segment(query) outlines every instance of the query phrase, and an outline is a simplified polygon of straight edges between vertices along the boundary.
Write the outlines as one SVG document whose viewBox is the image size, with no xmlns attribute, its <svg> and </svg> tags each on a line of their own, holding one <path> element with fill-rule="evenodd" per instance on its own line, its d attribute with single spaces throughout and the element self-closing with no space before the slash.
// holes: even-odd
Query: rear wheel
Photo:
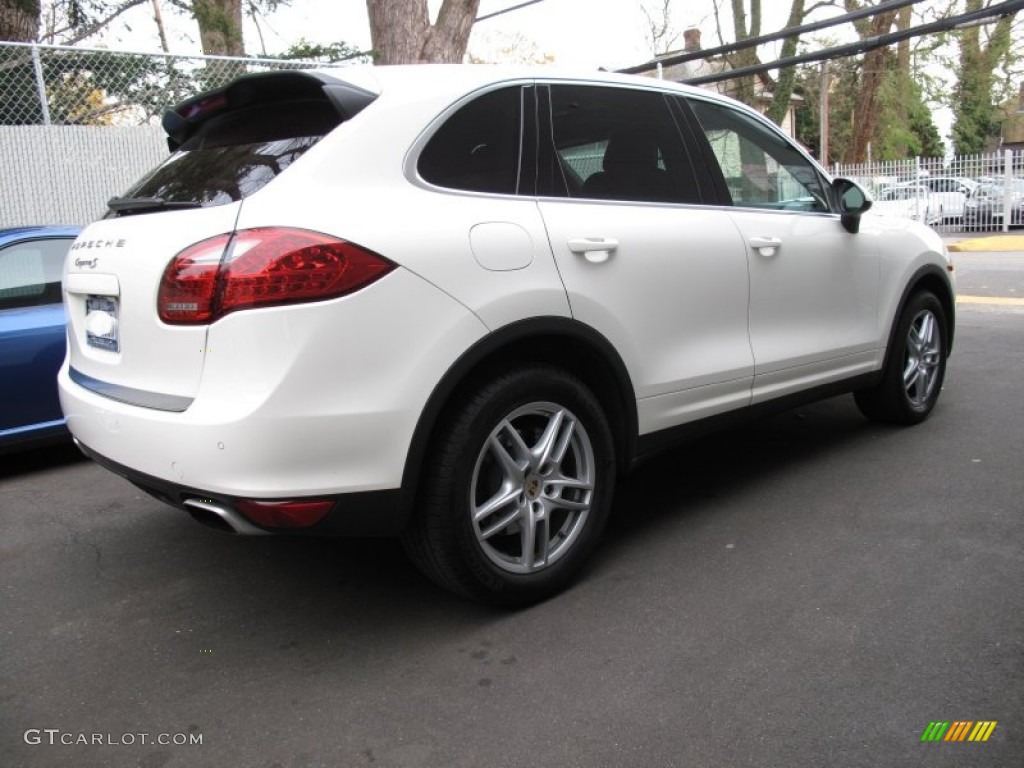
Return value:
<svg viewBox="0 0 1024 768">
<path fill-rule="evenodd" d="M 404 541 L 408 552 L 424 573 L 440 585 L 471 598 L 512 606 L 539 601 L 563 589 L 575 576 L 597 542 L 609 511 L 615 472 L 614 450 L 610 428 L 598 401 L 582 382 L 560 369 L 537 365 L 511 372 L 491 380 L 454 411 L 433 444 L 419 511 Z"/>
<path fill-rule="evenodd" d="M 946 362 L 946 318 L 942 305 L 932 292 L 922 291 L 909 298 L 898 321 L 893 344 L 881 381 L 876 387 L 855 393 L 856 403 L 863 414 L 871 419 L 900 424 L 915 424 L 927 418 L 937 402 L 944 378 Z"/>
</svg>

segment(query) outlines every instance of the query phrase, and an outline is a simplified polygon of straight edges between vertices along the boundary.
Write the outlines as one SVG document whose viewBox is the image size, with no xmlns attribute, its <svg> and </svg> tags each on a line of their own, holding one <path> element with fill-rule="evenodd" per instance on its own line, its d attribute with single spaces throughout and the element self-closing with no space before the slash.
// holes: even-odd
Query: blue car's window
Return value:
<svg viewBox="0 0 1024 768">
<path fill-rule="evenodd" d="M 61 301 L 61 276 L 64 258 L 72 241 L 65 239 L 44 239 L 17 243 L 0 249 L 0 310 L 57 303 Z"/>
</svg>

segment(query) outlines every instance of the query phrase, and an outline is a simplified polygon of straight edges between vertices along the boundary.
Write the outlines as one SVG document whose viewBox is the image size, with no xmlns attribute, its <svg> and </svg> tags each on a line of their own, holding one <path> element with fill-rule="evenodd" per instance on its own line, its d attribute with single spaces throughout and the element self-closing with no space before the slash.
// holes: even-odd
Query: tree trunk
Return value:
<svg viewBox="0 0 1024 768">
<path fill-rule="evenodd" d="M 161 46 L 161 50 L 165 53 L 169 53 L 169 48 L 165 26 L 163 21 L 162 12 L 159 4 L 159 0 L 151 0 L 153 9 L 154 19 L 158 30 L 158 34 Z"/>
<path fill-rule="evenodd" d="M 789 110 L 796 79 L 796 68 L 791 66 L 781 69 L 772 90 L 773 94 L 772 101 L 765 115 L 774 122 L 781 126 Z M 790 28 L 799 26 L 803 23 L 805 14 L 805 0 L 793 0 L 786 26 Z M 792 36 L 784 39 L 779 58 L 787 58 L 795 56 L 799 40 L 798 36 Z"/>
<path fill-rule="evenodd" d="M 910 53 L 910 39 L 898 43 L 896 47 L 895 68 L 890 74 L 893 79 L 892 87 L 896 98 L 891 105 L 891 113 L 900 126 L 907 126 L 906 136 L 910 133 L 909 123 L 910 111 L 913 99 L 910 66 L 911 57 Z M 909 29 L 912 21 L 912 8 L 908 6 L 899 10 L 896 25 L 897 30 L 903 31 Z M 911 152 L 907 139 L 901 139 L 897 145 L 889 147 L 895 155 L 901 157 L 907 157 Z"/>
<path fill-rule="evenodd" d="M 751 10 L 749 27 L 743 0 L 732 0 L 732 6 L 735 40 L 738 42 L 760 36 L 761 11 L 760 0 L 750 0 Z M 756 107 L 755 75 L 743 75 L 730 80 L 731 87 L 729 95 L 750 106 Z M 740 68 L 760 63 L 755 47 L 748 47 L 733 53 L 729 60 L 733 68 Z"/>
<path fill-rule="evenodd" d="M 988 45 L 983 47 L 980 41 L 980 27 L 973 27 L 960 31 L 960 71 L 955 91 L 953 136 L 956 154 L 975 154 L 985 151 L 987 141 L 997 130 L 996 111 L 993 101 L 994 70 L 1011 48 L 1011 28 L 1015 13 L 999 19 L 990 33 Z M 983 8 L 981 0 L 968 0 L 965 9 L 968 13 Z"/>
<path fill-rule="evenodd" d="M 192 7 L 193 14 L 198 24 L 203 55 L 244 56 L 244 46 L 242 32 L 242 0 L 193 0 Z"/>
<path fill-rule="evenodd" d="M 463 60 L 480 0 L 444 0 L 435 24 L 430 24 L 427 0 L 367 0 L 372 44 L 378 64 L 406 64 L 431 62 L 458 63 Z"/>
<path fill-rule="evenodd" d="M 891 55 L 888 48 L 876 48 L 866 53 L 863 62 L 862 76 L 855 111 L 855 127 L 850 154 L 845 162 L 860 163 L 867 160 L 867 149 L 875 132 L 878 115 L 878 94 Z M 889 32 L 897 17 L 897 11 L 889 11 L 874 15 L 869 24 L 856 26 L 862 38 L 882 35 Z M 847 8 L 852 11 L 851 4 L 848 0 Z"/>
<path fill-rule="evenodd" d="M 40 20 L 40 5 L 39 0 L 0 0 L 0 41 L 21 42 L 36 42 Z"/>
</svg>

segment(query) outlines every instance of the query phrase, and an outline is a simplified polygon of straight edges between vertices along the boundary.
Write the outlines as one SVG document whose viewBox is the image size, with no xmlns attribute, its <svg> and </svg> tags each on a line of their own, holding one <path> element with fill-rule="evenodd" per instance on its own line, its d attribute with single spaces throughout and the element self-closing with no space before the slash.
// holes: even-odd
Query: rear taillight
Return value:
<svg viewBox="0 0 1024 768">
<path fill-rule="evenodd" d="M 221 235 L 196 243 L 175 256 L 164 272 L 158 295 L 158 315 L 167 324 L 206 324 L 237 310 L 336 298 L 353 292 L 373 282 L 394 269 L 394 264 L 380 256 L 351 243 L 311 231 L 285 228 L 262 228 L 238 231 L 233 235 Z"/>
<path fill-rule="evenodd" d="M 162 277 L 158 297 L 158 311 L 160 319 L 167 323 L 179 324 L 212 322 L 216 317 L 214 303 L 217 293 L 218 278 L 225 249 L 230 241 L 230 235 L 220 235 L 191 246 L 177 255 L 167 267 Z"/>
</svg>

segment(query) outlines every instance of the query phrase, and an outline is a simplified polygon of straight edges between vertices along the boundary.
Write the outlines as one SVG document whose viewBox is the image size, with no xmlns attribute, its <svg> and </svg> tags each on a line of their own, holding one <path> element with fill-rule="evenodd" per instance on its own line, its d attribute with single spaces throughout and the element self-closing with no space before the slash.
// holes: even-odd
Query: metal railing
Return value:
<svg viewBox="0 0 1024 768">
<path fill-rule="evenodd" d="M 835 165 L 830 170 L 833 175 L 852 178 L 866 188 L 875 200 L 876 210 L 888 210 L 897 215 L 901 210 L 945 233 L 1008 231 L 1011 227 L 1024 226 L 1024 152 L 1004 150 L 986 154 L 948 158 L 916 158 L 851 165 Z"/>
</svg>

